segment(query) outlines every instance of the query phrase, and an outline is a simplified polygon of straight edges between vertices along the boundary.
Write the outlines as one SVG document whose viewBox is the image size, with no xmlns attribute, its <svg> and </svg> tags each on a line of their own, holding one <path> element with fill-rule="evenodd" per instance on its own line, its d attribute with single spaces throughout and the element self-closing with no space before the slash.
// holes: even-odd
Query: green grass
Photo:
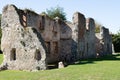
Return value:
<svg viewBox="0 0 120 80">
<path fill-rule="evenodd" d="M 113 55 L 107 56 L 103 58 L 96 59 L 92 59 L 84 60 L 79 63 L 74 65 L 70 65 L 65 68 L 61 69 L 55 69 L 42 71 L 36 72 L 21 71 L 11 70 L 1 71 L 0 74 L 0 80 L 120 80 L 120 54 L 116 54 L 118 55 Z M 0 55 L 0 59 L 1 57 L 3 55 Z"/>
<path fill-rule="evenodd" d="M 3 59 L 3 54 L 0 54 L 0 65 L 2 63 Z"/>
</svg>

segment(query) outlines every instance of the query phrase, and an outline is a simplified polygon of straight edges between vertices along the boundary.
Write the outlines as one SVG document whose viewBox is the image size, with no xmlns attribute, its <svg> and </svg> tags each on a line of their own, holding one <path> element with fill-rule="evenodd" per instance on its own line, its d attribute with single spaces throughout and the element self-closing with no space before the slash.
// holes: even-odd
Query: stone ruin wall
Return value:
<svg viewBox="0 0 120 80">
<path fill-rule="evenodd" d="M 84 55 L 86 57 L 84 58 L 89 58 L 96 57 L 96 53 L 95 44 L 95 24 L 94 19 L 90 18 L 87 18 L 86 21 L 86 33 L 85 37 L 86 35 L 85 42 L 85 51 L 86 51 Z"/>
<path fill-rule="evenodd" d="M 63 61 L 67 59 L 67 61 L 71 60 L 68 58 L 70 58 L 71 50 L 71 34 L 72 32 L 68 25 L 64 22 L 59 19 L 60 18 L 52 19 L 50 18 L 46 15 L 39 15 L 35 13 L 29 12 L 27 15 L 27 27 L 29 27 L 29 26 L 34 28 L 39 32 L 41 33 L 42 37 L 45 42 L 48 53 L 47 56 L 47 62 L 50 63 L 61 61 Z"/>
<path fill-rule="evenodd" d="M 90 18 L 88 18 L 86 19 L 84 15 L 78 12 L 76 12 L 73 16 L 73 21 L 72 36 L 72 41 L 73 39 L 72 45 L 73 43 L 72 47 L 72 51 L 75 56 L 78 56 L 74 58 L 76 59 L 79 60 L 77 59 L 87 58 L 91 58 L 96 57 L 96 53 L 95 42 L 96 41 L 95 34 L 95 26 L 94 19 Z M 76 53 L 77 55 L 74 54 Z"/>
<path fill-rule="evenodd" d="M 48 55 L 47 59 L 48 63 L 49 63 L 53 62 L 58 61 L 59 52 L 60 50 L 59 51 L 60 37 L 60 28 L 58 24 L 57 26 L 58 22 L 57 20 L 53 20 L 49 18 L 46 16 L 41 15 L 41 16 L 37 14 L 30 12 L 28 12 L 27 17 L 27 24 L 28 26 L 26 27 L 30 27 L 29 26 L 34 28 L 39 32 L 41 33 L 42 37 L 45 42 L 47 50 L 47 54 L 48 52 L 47 57 Z"/>
<path fill-rule="evenodd" d="M 75 51 L 75 52 L 72 53 L 75 54 L 76 54 L 75 60 L 76 58 L 77 60 L 83 57 L 83 56 L 85 52 L 85 35 L 86 31 L 85 27 L 86 29 L 85 25 L 86 27 L 86 23 L 84 15 L 78 12 L 76 12 L 75 14 L 74 12 L 73 19 L 73 24 L 74 26 L 72 36 L 73 41 L 73 45 L 71 45 L 76 47 L 74 47 Z"/>
<path fill-rule="evenodd" d="M 1 48 L 3 52 L 4 56 L 4 60 L 1 66 L 2 66 L 1 69 L 4 65 L 8 69 L 25 70 L 42 70 L 47 69 L 46 62 L 46 53 L 45 46 L 42 39 L 41 35 L 38 31 L 31 27 L 27 27 L 26 23 L 27 23 L 26 17 L 21 10 L 17 9 L 14 5 L 8 5 L 4 7 L 2 15 L 2 24 L 1 22 L 2 33 Z"/>
<path fill-rule="evenodd" d="M 73 22 L 65 22 L 61 20 L 58 18 L 52 19 L 50 18 L 46 15 L 39 15 L 36 13 L 29 10 L 22 10 L 18 9 L 13 5 L 8 5 L 3 9 L 2 20 L 2 37 L 1 46 L 4 56 L 4 60 L 3 64 L 9 66 L 8 69 L 30 70 L 36 70 L 47 69 L 47 64 L 61 61 L 69 63 L 79 60 L 83 58 L 93 58 L 99 55 L 100 56 L 101 55 L 112 54 L 112 44 L 111 37 L 109 33 L 109 30 L 105 28 L 101 28 L 101 33 L 99 33 L 95 34 L 95 26 L 94 19 L 90 18 L 86 19 L 84 15 L 78 12 L 74 13 L 73 18 Z M 10 60 L 11 54 L 14 55 L 11 53 L 14 53 L 16 57 L 15 56 L 15 61 Z"/>
<path fill-rule="evenodd" d="M 97 54 L 98 52 L 100 56 L 103 56 L 108 54 L 112 54 L 112 49 L 113 51 L 112 46 L 112 37 L 109 31 L 110 30 L 104 27 L 101 27 L 100 31 L 101 32 L 96 34 L 96 39 L 97 43 L 96 41 L 96 46 Z"/>
</svg>

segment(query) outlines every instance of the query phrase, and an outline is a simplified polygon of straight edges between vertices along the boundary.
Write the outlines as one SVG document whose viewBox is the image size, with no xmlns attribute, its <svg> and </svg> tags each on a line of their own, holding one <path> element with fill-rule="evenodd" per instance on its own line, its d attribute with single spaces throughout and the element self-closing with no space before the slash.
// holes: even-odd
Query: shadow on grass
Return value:
<svg viewBox="0 0 120 80">
<path fill-rule="evenodd" d="M 103 56 L 96 58 L 83 59 L 79 61 L 72 65 L 76 65 L 89 64 L 96 64 L 93 62 L 98 61 L 120 61 L 120 54 L 112 54 L 114 55 L 109 55 Z"/>
<path fill-rule="evenodd" d="M 96 58 L 83 59 L 72 64 L 69 64 L 72 65 L 78 65 L 91 64 L 95 64 L 95 61 L 120 61 L 120 54 L 114 54 L 112 55 L 107 55 Z M 48 64 L 48 68 L 49 70 L 52 69 L 57 69 L 58 68 L 58 64 L 56 63 L 52 64 Z M 65 67 L 67 67 L 66 65 Z M 68 65 L 68 66 L 69 66 L 69 65 Z"/>
<path fill-rule="evenodd" d="M 52 63 L 54 64 L 49 64 L 47 65 L 48 69 L 57 69 L 58 67 L 57 63 Z"/>
</svg>

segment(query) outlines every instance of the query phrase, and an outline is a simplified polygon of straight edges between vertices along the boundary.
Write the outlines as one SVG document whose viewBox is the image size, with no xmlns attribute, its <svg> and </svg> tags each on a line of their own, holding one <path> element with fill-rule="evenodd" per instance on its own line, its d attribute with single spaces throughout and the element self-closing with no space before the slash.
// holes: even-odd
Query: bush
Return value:
<svg viewBox="0 0 120 80">
<path fill-rule="evenodd" d="M 1 24 L 1 13 L 0 16 L 0 44 L 1 46 L 1 39 L 2 35 Z M 0 51 L 1 51 L 1 47 L 0 46 Z"/>
<path fill-rule="evenodd" d="M 43 13 L 48 15 L 49 17 L 53 19 L 54 18 L 59 17 L 60 19 L 65 21 L 66 19 L 66 12 L 65 14 L 64 9 L 58 6 L 54 8 L 47 9 L 45 13 L 44 11 Z"/>
<path fill-rule="evenodd" d="M 99 23 L 95 21 L 95 33 L 100 33 L 100 29 L 101 27 L 103 25 Z"/>
<path fill-rule="evenodd" d="M 113 34 L 112 37 L 112 41 L 114 46 L 115 52 L 120 52 L 120 32 L 116 33 L 118 34 Z"/>
</svg>

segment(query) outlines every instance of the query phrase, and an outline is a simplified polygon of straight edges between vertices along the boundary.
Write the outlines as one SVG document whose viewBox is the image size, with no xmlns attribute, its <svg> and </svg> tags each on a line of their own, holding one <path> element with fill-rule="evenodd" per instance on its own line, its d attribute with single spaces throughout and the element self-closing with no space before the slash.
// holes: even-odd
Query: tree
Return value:
<svg viewBox="0 0 120 80">
<path fill-rule="evenodd" d="M 1 39 L 2 35 L 1 24 L 1 17 L 2 15 L 0 13 L 0 45 L 1 43 Z"/>
<path fill-rule="evenodd" d="M 48 9 L 47 8 L 46 13 L 44 11 L 44 14 L 46 14 L 51 18 L 53 19 L 54 18 L 59 17 L 60 19 L 65 21 L 66 19 L 66 12 L 65 14 L 64 9 L 58 6 L 57 7 Z"/>
<path fill-rule="evenodd" d="M 112 37 L 112 41 L 114 46 L 115 52 L 120 52 L 120 30 L 117 34 L 113 34 Z"/>
<path fill-rule="evenodd" d="M 0 13 L 0 44 L 1 46 L 1 39 L 2 35 L 1 24 L 1 17 L 2 15 Z M 1 48 L 0 46 L 0 54 L 1 52 L 2 54 Z"/>
<path fill-rule="evenodd" d="M 100 29 L 102 25 L 99 23 L 95 21 L 95 33 L 100 33 Z"/>
<path fill-rule="evenodd" d="M 0 28 L 1 26 L 1 13 L 0 15 Z"/>
</svg>

